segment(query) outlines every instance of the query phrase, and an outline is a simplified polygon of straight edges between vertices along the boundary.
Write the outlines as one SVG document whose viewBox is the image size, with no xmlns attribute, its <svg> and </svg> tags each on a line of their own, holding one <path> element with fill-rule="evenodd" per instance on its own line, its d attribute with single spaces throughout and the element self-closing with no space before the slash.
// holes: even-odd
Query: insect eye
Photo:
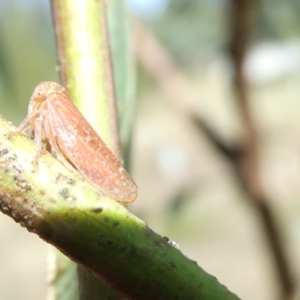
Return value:
<svg viewBox="0 0 300 300">
<path fill-rule="evenodd" d="M 35 91 L 34 98 L 36 101 L 41 101 L 45 100 L 46 96 L 46 94 L 44 90 L 45 89 L 38 89 Z"/>
</svg>

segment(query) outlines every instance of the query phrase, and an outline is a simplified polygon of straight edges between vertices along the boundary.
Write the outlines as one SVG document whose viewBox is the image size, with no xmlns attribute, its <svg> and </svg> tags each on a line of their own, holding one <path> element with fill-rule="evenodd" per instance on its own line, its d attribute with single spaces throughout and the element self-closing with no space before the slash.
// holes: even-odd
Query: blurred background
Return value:
<svg viewBox="0 0 300 300">
<path fill-rule="evenodd" d="M 127 0 L 132 19 L 132 49 L 136 58 L 136 111 L 134 123 L 131 173 L 139 188 L 139 198 L 129 208 L 158 233 L 178 243 L 182 252 L 219 280 L 242 299 L 249 300 L 300 299 L 299 287 L 300 277 L 300 117 L 300 3 L 292 0 Z M 17 126 L 26 115 L 29 99 L 34 88 L 40 81 L 59 81 L 56 66 L 55 43 L 48 0 L 0 0 L 0 114 Z M 35 235 L 29 233 L 2 213 L 0 219 L 0 300 L 31 299 L 45 299 L 46 291 L 47 245 Z"/>
</svg>

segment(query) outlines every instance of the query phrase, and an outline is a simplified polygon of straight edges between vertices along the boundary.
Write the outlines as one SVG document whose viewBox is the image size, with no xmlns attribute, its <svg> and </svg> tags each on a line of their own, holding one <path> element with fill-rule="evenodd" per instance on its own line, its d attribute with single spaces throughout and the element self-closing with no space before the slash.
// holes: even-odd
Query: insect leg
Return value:
<svg viewBox="0 0 300 300">
<path fill-rule="evenodd" d="M 56 141 L 56 136 L 54 127 L 51 124 L 51 120 L 50 122 L 51 116 L 49 117 L 45 117 L 44 122 L 45 137 L 44 137 L 46 142 L 47 140 L 50 145 L 51 149 L 51 153 L 54 153 L 57 157 L 56 153 L 57 154 L 60 152 Z"/>
<path fill-rule="evenodd" d="M 25 132 L 26 131 L 30 129 L 31 133 L 33 129 L 31 126 L 30 121 L 31 121 L 39 115 L 39 112 L 37 111 L 26 116 L 26 117 L 18 127 L 17 129 L 9 133 L 10 136 L 18 135 L 19 134 L 26 135 Z"/>
<path fill-rule="evenodd" d="M 36 156 L 36 160 L 38 159 L 41 154 L 42 150 L 42 139 L 43 121 L 43 115 L 41 112 L 40 115 L 36 118 L 34 124 L 35 126 L 34 131 L 35 129 L 34 135 L 34 139 L 37 151 Z"/>
</svg>

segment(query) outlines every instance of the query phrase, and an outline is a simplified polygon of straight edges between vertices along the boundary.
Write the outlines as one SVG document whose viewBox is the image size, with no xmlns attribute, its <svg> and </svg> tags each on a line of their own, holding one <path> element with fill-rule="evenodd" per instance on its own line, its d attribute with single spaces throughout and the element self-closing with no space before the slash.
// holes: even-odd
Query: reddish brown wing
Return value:
<svg viewBox="0 0 300 300">
<path fill-rule="evenodd" d="M 61 151 L 64 155 L 78 170 L 83 176 L 100 190 L 121 202 L 132 202 L 137 197 L 137 187 L 129 175 L 117 159 L 72 102 L 67 92 L 61 93 L 53 93 L 49 95 L 47 99 L 49 112 L 56 135 L 57 143 Z"/>
</svg>

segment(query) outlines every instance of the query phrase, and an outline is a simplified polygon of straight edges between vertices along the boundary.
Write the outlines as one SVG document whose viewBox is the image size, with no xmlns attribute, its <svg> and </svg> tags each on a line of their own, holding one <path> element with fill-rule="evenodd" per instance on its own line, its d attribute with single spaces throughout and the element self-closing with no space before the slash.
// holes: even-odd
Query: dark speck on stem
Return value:
<svg viewBox="0 0 300 300">
<path fill-rule="evenodd" d="M 95 207 L 97 208 L 94 208 L 93 207 L 92 212 L 96 213 L 100 213 L 104 210 L 103 209 L 102 207 Z"/>
</svg>

